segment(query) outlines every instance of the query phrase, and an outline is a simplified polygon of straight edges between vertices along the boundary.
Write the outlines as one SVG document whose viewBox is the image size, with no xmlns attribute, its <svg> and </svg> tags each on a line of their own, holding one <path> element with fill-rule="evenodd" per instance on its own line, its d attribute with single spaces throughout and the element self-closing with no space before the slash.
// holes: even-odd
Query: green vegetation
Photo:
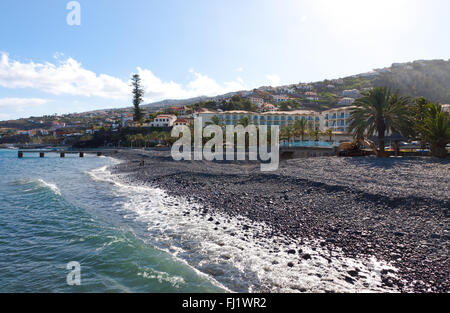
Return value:
<svg viewBox="0 0 450 313">
<path fill-rule="evenodd" d="M 444 112 L 439 104 L 431 103 L 426 104 L 425 112 L 423 122 L 422 124 L 416 124 L 416 128 L 417 127 L 422 137 L 426 142 L 430 143 L 430 147 L 432 155 L 436 157 L 445 157 L 447 154 L 446 145 L 450 143 L 450 118 L 448 113 Z"/>
<path fill-rule="evenodd" d="M 378 137 L 379 145 L 379 156 L 383 156 L 385 148 L 384 142 L 386 133 L 397 133 L 402 134 L 406 133 L 410 122 L 409 117 L 409 98 L 404 97 L 400 97 L 396 94 L 392 94 L 387 88 L 381 87 L 377 87 L 370 91 L 364 93 L 362 98 L 358 99 L 354 104 L 357 107 L 352 111 L 349 129 L 354 132 L 356 138 L 362 138 L 366 135 L 370 136 L 375 135 Z"/>
<path fill-rule="evenodd" d="M 378 156 L 385 156 L 384 149 L 384 140 L 387 133 L 398 134 L 402 135 L 411 140 L 420 140 L 423 148 L 429 142 L 432 155 L 436 157 L 447 157 L 446 145 L 450 143 L 450 118 L 448 112 L 443 112 L 441 106 L 437 103 L 433 103 L 422 97 L 417 98 L 413 101 L 408 97 L 402 97 L 395 93 L 391 93 L 386 87 L 377 87 L 372 90 L 362 94 L 364 95 L 353 104 L 357 107 L 352 111 L 350 125 L 349 129 L 354 133 L 355 138 L 362 138 L 365 136 L 377 136 L 379 141 Z"/>
<path fill-rule="evenodd" d="M 142 111 L 140 107 L 140 105 L 143 101 L 144 91 L 142 87 L 141 86 L 141 80 L 138 74 L 134 74 L 132 77 L 132 83 L 131 85 L 133 89 L 132 92 L 133 96 L 134 116 L 133 118 L 135 122 L 140 122 L 143 120 L 144 116 Z"/>
<path fill-rule="evenodd" d="M 301 136 L 301 140 L 304 141 L 304 137 L 306 133 L 307 123 L 308 122 L 304 119 L 300 119 L 294 123 L 294 127 L 296 134 L 297 135 Z"/>
<path fill-rule="evenodd" d="M 428 99 L 433 102 L 450 103 L 450 60 L 435 60 L 431 61 L 417 61 L 396 66 L 390 68 L 390 73 L 389 71 L 380 75 L 373 80 L 373 86 L 389 86 L 392 90 L 396 90 L 401 95 L 408 95 L 412 97 L 423 97 Z"/>
</svg>

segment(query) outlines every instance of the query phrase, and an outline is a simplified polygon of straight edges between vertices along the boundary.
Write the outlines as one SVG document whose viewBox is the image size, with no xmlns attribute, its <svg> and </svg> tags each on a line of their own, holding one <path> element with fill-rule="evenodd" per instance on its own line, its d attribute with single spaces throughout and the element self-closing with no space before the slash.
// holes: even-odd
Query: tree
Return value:
<svg viewBox="0 0 450 313">
<path fill-rule="evenodd" d="M 390 90 L 384 87 L 377 87 L 369 91 L 365 92 L 361 98 L 357 99 L 353 104 L 357 107 L 351 111 L 349 130 L 354 133 L 355 138 L 362 138 L 366 135 L 370 136 L 377 135 L 378 139 L 378 156 L 384 156 L 385 140 L 386 133 L 397 133 L 402 134 L 406 133 L 410 125 L 410 120 L 408 106 L 409 102 L 409 98 L 405 97 L 400 97 L 396 94 L 391 94 Z"/>
<path fill-rule="evenodd" d="M 295 130 L 293 126 L 286 126 L 282 128 L 280 132 L 280 139 L 285 139 L 283 140 L 291 141 L 291 137 L 292 139 L 295 135 Z"/>
<path fill-rule="evenodd" d="M 140 107 L 140 105 L 143 101 L 144 91 L 142 87 L 141 86 L 141 80 L 139 75 L 135 73 L 132 77 L 131 81 L 132 81 L 131 85 L 133 89 L 132 91 L 133 97 L 134 114 L 133 121 L 138 122 L 142 121 L 144 116 Z"/>
<path fill-rule="evenodd" d="M 425 117 L 422 124 L 419 129 L 425 140 L 430 143 L 431 152 L 433 156 L 443 158 L 447 156 L 446 145 L 450 143 L 450 120 L 449 113 L 442 111 L 442 107 L 438 104 L 433 103 L 429 103 L 426 110 Z"/>
<path fill-rule="evenodd" d="M 220 118 L 219 117 L 215 115 L 215 116 L 212 117 L 210 122 L 207 122 L 204 124 L 209 125 L 216 125 L 220 126 L 221 124 Z"/>
<path fill-rule="evenodd" d="M 320 137 L 319 139 L 321 133 L 318 129 L 314 129 L 313 131 L 312 129 L 311 136 L 316 140 L 314 141 L 319 141 Z"/>
<path fill-rule="evenodd" d="M 250 124 L 250 119 L 247 117 L 249 116 L 245 116 L 243 117 L 237 121 L 237 124 L 246 127 Z"/>
<path fill-rule="evenodd" d="M 315 132 L 316 128 L 315 130 L 314 123 L 312 121 L 308 121 L 306 126 L 307 130 L 307 132 L 311 138 L 311 139 L 314 138 Z"/>
<path fill-rule="evenodd" d="M 301 140 L 304 141 L 304 136 L 306 132 L 307 121 L 304 119 L 299 119 L 301 120 L 297 120 L 294 124 L 294 129 L 296 134 L 301 136 Z"/>
<path fill-rule="evenodd" d="M 133 147 L 133 142 L 137 141 L 136 140 L 136 136 L 134 135 L 128 135 L 127 138 L 127 140 L 130 144 L 131 150 Z"/>
<path fill-rule="evenodd" d="M 410 133 L 410 137 L 415 138 L 419 140 L 423 149 L 425 146 L 425 141 L 424 135 L 422 132 L 422 127 L 424 124 L 428 109 L 429 101 L 423 97 L 419 97 L 414 101 L 414 105 L 411 108 L 411 114 L 413 118 L 413 122 L 411 126 Z"/>
<path fill-rule="evenodd" d="M 332 141 L 333 131 L 331 128 L 327 128 L 329 129 L 324 130 L 322 134 L 324 135 L 322 136 L 328 136 L 329 138 L 330 143 Z"/>
</svg>

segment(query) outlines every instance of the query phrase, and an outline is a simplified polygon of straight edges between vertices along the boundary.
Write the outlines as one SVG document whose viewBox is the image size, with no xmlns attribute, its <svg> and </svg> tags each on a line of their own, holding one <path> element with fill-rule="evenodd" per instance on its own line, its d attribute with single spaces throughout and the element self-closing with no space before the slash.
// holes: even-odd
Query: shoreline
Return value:
<svg viewBox="0 0 450 313">
<path fill-rule="evenodd" d="M 190 203 L 201 203 L 199 213 L 203 216 L 218 214 L 236 218 L 243 217 L 254 223 L 263 223 L 269 226 L 271 232 L 255 235 L 267 238 L 278 236 L 286 238 L 285 247 L 299 238 L 301 242 L 317 241 L 324 250 L 332 251 L 339 250 L 347 257 L 358 258 L 376 257 L 395 266 L 398 270 L 395 276 L 388 269 L 381 272 L 382 287 L 405 292 L 449 292 L 448 271 L 449 226 L 448 209 L 449 162 L 429 159 L 385 159 L 367 158 L 357 159 L 325 158 L 301 159 L 282 162 L 278 171 L 264 174 L 259 172 L 259 165 L 255 162 L 174 162 L 167 151 L 135 151 L 121 151 L 111 157 L 124 161 L 110 169 L 114 173 L 125 174 L 125 178 L 131 183 L 139 185 L 143 184 L 163 189 L 171 196 L 185 198 Z M 348 282 L 353 285 L 364 276 L 356 270 L 348 270 Z M 308 255 L 300 251 L 291 251 L 300 261 L 308 260 Z M 244 230 L 251 230 L 253 225 L 242 225 Z M 143 159 L 146 165 L 139 165 Z M 347 176 L 341 177 L 344 172 Z"/>
</svg>

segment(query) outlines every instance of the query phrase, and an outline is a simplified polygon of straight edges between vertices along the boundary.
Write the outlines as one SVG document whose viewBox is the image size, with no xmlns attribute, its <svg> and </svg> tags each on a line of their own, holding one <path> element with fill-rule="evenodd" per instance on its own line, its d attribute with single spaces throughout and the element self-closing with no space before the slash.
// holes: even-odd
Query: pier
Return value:
<svg viewBox="0 0 450 313">
<path fill-rule="evenodd" d="M 26 153 L 31 154 L 29 153 L 38 154 L 40 158 L 44 158 L 46 153 L 59 153 L 61 158 L 65 158 L 66 155 L 71 154 L 78 154 L 80 158 L 84 157 L 86 153 L 96 154 L 97 156 L 101 156 L 105 154 L 107 152 L 117 153 L 117 151 L 115 150 L 91 150 L 83 151 L 77 150 L 79 151 L 73 150 L 28 150 L 24 149 L 26 150 L 18 150 L 18 158 L 23 158 L 24 154 Z"/>
</svg>

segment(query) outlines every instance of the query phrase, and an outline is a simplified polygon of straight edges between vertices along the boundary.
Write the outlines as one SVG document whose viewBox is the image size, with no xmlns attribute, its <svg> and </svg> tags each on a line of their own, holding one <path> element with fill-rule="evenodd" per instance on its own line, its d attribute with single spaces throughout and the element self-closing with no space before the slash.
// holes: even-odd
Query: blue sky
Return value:
<svg viewBox="0 0 450 313">
<path fill-rule="evenodd" d="M 68 0 L 1 0 L 0 5 L 0 120 L 56 113 L 78 112 L 104 108 L 130 106 L 128 79 L 133 72 L 141 74 L 146 92 L 146 100 L 150 102 L 170 98 L 185 98 L 202 95 L 214 95 L 236 90 L 253 88 L 263 85 L 275 85 L 331 79 L 368 71 L 394 63 L 423 59 L 450 59 L 450 2 L 446 0 L 380 0 L 376 1 L 348 0 L 167 0 L 163 1 L 141 0 L 79 0 L 81 7 L 81 26 L 70 26 L 66 23 Z"/>
</svg>

